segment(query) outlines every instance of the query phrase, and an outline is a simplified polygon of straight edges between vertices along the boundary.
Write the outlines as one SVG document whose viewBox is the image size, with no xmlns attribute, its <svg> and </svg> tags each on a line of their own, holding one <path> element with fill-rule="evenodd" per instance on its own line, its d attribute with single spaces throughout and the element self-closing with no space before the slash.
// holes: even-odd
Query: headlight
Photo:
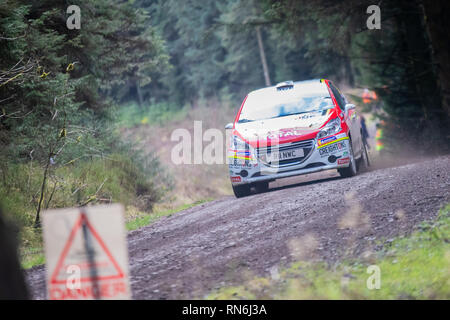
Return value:
<svg viewBox="0 0 450 320">
<path fill-rule="evenodd" d="M 231 148 L 235 150 L 248 150 L 250 149 L 249 145 L 238 136 L 237 135 L 233 135 L 231 139 Z"/>
<path fill-rule="evenodd" d="M 341 125 L 341 121 L 339 118 L 335 118 L 327 123 L 327 125 L 318 133 L 317 137 L 318 139 L 332 135 L 337 133 L 342 130 Z"/>
</svg>

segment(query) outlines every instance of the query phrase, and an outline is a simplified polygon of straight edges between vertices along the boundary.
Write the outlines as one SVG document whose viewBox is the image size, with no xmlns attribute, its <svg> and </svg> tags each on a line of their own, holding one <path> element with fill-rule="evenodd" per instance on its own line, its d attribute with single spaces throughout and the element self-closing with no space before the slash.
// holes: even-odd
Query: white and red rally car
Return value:
<svg viewBox="0 0 450 320">
<path fill-rule="evenodd" d="M 229 172 L 234 194 L 239 198 L 250 194 L 252 185 L 259 192 L 267 190 L 269 182 L 277 179 L 336 168 L 342 177 L 350 177 L 356 175 L 359 169 L 369 165 L 368 154 L 363 140 L 360 120 L 353 104 L 348 104 L 346 99 L 331 81 L 322 79 L 297 82 L 287 81 L 274 86 L 253 91 L 245 98 L 234 122 L 227 125 L 226 129 L 232 129 L 231 142 L 228 151 Z"/>
</svg>

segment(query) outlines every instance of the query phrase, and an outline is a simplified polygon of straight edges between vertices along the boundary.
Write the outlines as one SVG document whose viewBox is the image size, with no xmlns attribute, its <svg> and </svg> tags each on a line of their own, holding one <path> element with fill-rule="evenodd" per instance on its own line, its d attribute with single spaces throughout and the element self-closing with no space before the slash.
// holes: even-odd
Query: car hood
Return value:
<svg viewBox="0 0 450 320">
<path fill-rule="evenodd" d="M 253 146 L 277 143 L 284 143 L 315 138 L 317 132 L 330 118 L 335 117 L 335 112 L 332 108 L 324 111 L 316 111 L 300 114 L 256 121 L 235 124 L 235 131 L 243 138 Z"/>
</svg>

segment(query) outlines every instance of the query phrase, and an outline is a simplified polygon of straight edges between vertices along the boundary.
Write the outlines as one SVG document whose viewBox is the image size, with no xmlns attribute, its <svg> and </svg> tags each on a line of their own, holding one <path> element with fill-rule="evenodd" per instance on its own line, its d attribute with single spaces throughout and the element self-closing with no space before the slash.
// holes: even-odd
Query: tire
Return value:
<svg viewBox="0 0 450 320">
<path fill-rule="evenodd" d="M 269 182 L 267 181 L 265 182 L 260 182 L 255 184 L 255 188 L 257 193 L 263 193 L 268 191 L 269 187 Z"/>
<path fill-rule="evenodd" d="M 232 186 L 233 191 L 237 199 L 238 198 L 245 197 L 249 195 L 250 195 L 251 191 L 250 185 L 248 184 L 243 184 L 245 185 Z"/>
<path fill-rule="evenodd" d="M 356 160 L 354 157 L 354 155 L 352 146 L 352 142 L 353 141 L 349 140 L 349 149 L 350 163 L 349 167 L 345 168 L 338 169 L 338 171 L 341 177 L 345 178 L 352 177 L 356 175 L 358 170 Z"/>
<path fill-rule="evenodd" d="M 361 157 L 358 161 L 358 171 L 364 171 L 368 170 L 369 166 L 370 166 L 370 162 L 368 154 L 367 147 L 366 143 L 363 143 L 363 148 Z"/>
</svg>

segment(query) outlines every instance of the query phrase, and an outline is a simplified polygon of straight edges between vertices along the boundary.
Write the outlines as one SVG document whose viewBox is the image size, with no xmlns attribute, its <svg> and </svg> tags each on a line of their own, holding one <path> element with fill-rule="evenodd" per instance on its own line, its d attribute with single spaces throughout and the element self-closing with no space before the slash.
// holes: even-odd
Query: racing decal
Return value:
<svg viewBox="0 0 450 320">
<path fill-rule="evenodd" d="M 314 118 L 319 117 L 322 119 L 326 119 L 328 117 L 324 117 L 327 116 L 331 113 L 332 109 L 324 109 L 326 110 L 315 111 L 300 115 L 297 119 L 301 120 L 310 119 Z"/>
<path fill-rule="evenodd" d="M 228 158 L 233 159 L 248 160 L 253 160 L 251 156 L 243 156 L 232 155 L 228 156 Z"/>
<path fill-rule="evenodd" d="M 318 145 L 321 146 L 333 141 L 337 139 L 336 136 L 332 136 L 318 140 Z"/>
<path fill-rule="evenodd" d="M 251 169 L 253 165 L 247 162 L 240 162 L 242 163 L 237 162 L 238 160 L 234 159 L 235 162 L 231 164 L 229 164 L 229 168 L 232 169 Z"/>
<path fill-rule="evenodd" d="M 231 178 L 230 176 L 231 182 L 241 182 L 241 177 L 239 176 L 232 176 Z"/>
<path fill-rule="evenodd" d="M 269 132 L 265 137 L 267 139 L 272 139 L 283 138 L 291 136 L 299 136 L 304 135 L 304 131 L 303 130 L 299 130 L 293 129 L 294 130 L 289 130 L 274 132 Z M 264 136 L 259 136 L 263 138 L 264 138 Z"/>
<path fill-rule="evenodd" d="M 348 137 L 338 138 L 335 136 L 331 136 L 333 137 L 326 138 L 319 140 L 318 141 L 318 149 L 322 148 L 331 144 L 337 142 L 350 139 Z M 326 140 L 328 141 L 323 141 Z M 328 140 L 329 139 L 331 140 Z"/>
<path fill-rule="evenodd" d="M 247 160 L 251 160 L 253 159 L 250 151 L 248 150 L 244 150 L 240 151 L 236 150 L 230 150 L 228 158 L 233 159 Z"/>
<path fill-rule="evenodd" d="M 324 147 L 319 149 L 319 153 L 322 157 L 330 155 L 340 151 L 346 148 L 345 143 L 341 142 L 336 142 Z M 344 155 L 345 156 L 347 152 L 345 152 Z"/>
<path fill-rule="evenodd" d="M 308 113 L 303 115 L 302 115 L 297 118 L 300 119 L 308 119 L 318 116 L 312 113 Z"/>
<path fill-rule="evenodd" d="M 250 150 L 235 150 L 230 152 L 234 153 L 235 155 L 244 156 L 250 156 L 251 154 Z"/>
<path fill-rule="evenodd" d="M 251 168 L 253 163 L 256 163 L 256 161 L 245 160 L 241 159 L 236 159 L 235 157 L 229 164 L 229 168 L 240 168 L 238 169 L 247 168 Z"/>
<path fill-rule="evenodd" d="M 338 159 L 337 162 L 338 165 L 346 164 L 350 162 L 350 158 L 348 157 L 340 159 Z"/>
<path fill-rule="evenodd" d="M 339 139 L 347 137 L 347 134 L 346 133 L 342 133 L 335 136 L 337 137 L 335 138 Z"/>
</svg>

